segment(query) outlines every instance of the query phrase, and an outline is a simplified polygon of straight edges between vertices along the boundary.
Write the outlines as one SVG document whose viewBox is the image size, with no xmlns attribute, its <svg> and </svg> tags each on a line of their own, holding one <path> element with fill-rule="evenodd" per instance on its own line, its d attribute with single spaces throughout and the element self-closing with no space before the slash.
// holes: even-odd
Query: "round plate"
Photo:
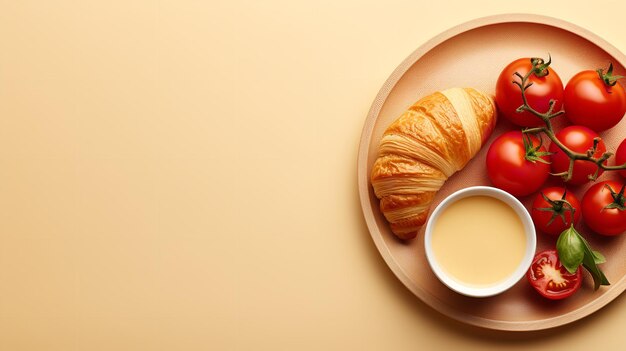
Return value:
<svg viewBox="0 0 626 351">
<path fill-rule="evenodd" d="M 454 87 L 473 87 L 492 94 L 500 71 L 506 64 L 520 57 L 552 57 L 552 65 L 565 83 L 578 71 L 608 66 L 609 61 L 613 62 L 617 74 L 625 75 L 626 57 L 614 47 L 599 37 L 575 25 L 557 19 L 533 15 L 503 15 L 478 19 L 455 27 L 430 40 L 415 51 L 394 71 L 379 92 L 367 117 L 362 134 L 358 158 L 358 184 L 362 209 L 371 235 L 379 251 L 395 275 L 420 299 L 445 315 L 472 325 L 501 330 L 537 330 L 559 326 L 582 318 L 596 311 L 621 294 L 626 287 L 626 262 L 623 258 L 626 235 L 613 238 L 598 237 L 582 225 L 581 230 L 594 248 L 604 253 L 609 261 L 601 266 L 612 285 L 594 292 L 591 278 L 585 271 L 583 287 L 572 297 L 559 302 L 548 301 L 539 296 L 524 279 L 507 292 L 494 297 L 479 299 L 462 296 L 451 291 L 438 281 L 427 264 L 423 243 L 424 227 L 415 239 L 406 243 L 396 239 L 379 209 L 379 202 L 373 192 L 369 179 L 371 168 L 378 154 L 378 144 L 386 127 L 419 98 L 436 91 Z M 462 170 L 448 179 L 437 195 L 431 209 L 452 192 L 473 185 L 490 185 L 485 170 L 485 154 L 494 137 L 515 127 L 501 119 L 491 138 L 472 161 Z M 601 134 L 609 150 L 614 150 L 626 134 L 626 117 L 615 127 Z M 555 239 L 538 233 L 538 250 L 554 247 Z M 588 185 L 571 189 L 581 198 Z M 615 172 L 605 172 L 601 180 L 619 177 Z M 528 207 L 532 200 L 531 196 L 520 200 Z M 558 184 L 559 180 L 554 178 L 553 183 Z"/>
</svg>

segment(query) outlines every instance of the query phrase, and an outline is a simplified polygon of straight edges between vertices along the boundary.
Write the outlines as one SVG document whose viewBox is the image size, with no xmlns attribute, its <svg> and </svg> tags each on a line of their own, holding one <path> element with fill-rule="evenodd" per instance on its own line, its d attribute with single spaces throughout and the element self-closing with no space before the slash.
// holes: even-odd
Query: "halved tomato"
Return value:
<svg viewBox="0 0 626 351">
<path fill-rule="evenodd" d="M 544 297 L 553 300 L 558 300 L 566 298 L 572 295 L 580 288 L 582 280 L 582 274 L 580 266 L 574 274 L 569 273 L 566 268 L 562 266 L 558 258 L 558 254 L 556 250 L 546 250 L 539 253 L 535 256 L 527 275 L 528 280 L 535 290 Z"/>
</svg>

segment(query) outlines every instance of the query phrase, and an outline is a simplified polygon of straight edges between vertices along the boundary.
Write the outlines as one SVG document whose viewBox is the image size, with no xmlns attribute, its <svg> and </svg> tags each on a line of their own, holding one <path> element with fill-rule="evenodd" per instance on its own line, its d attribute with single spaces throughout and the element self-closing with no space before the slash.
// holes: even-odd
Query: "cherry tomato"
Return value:
<svg viewBox="0 0 626 351">
<path fill-rule="evenodd" d="M 624 206 L 625 199 L 624 196 L 624 183 L 609 180 L 598 183 L 589 188 L 583 197 L 582 202 L 582 215 L 586 224 L 594 231 L 603 235 L 612 236 L 622 234 L 626 229 L 626 210 Z"/>
<path fill-rule="evenodd" d="M 620 144 L 616 151 L 615 158 L 615 164 L 617 165 L 621 165 L 626 163 L 626 139 L 624 139 Z M 626 170 L 621 170 L 623 171 L 618 171 L 621 176 L 626 178 Z"/>
<path fill-rule="evenodd" d="M 572 224 L 577 224 L 581 218 L 580 203 L 574 194 L 561 187 L 549 187 L 540 191 L 535 198 L 532 206 L 531 215 L 535 225 L 540 231 L 554 236 L 558 236 Z"/>
<path fill-rule="evenodd" d="M 599 138 L 598 134 L 588 128 L 580 126 L 569 126 L 556 133 L 556 138 L 574 152 L 585 153 L 594 146 L 594 138 Z M 598 176 L 602 174 L 604 170 L 598 168 L 594 163 L 583 160 L 576 160 L 574 163 L 573 173 L 569 183 L 577 185 L 583 184 L 589 181 L 589 176 L 594 174 L 598 169 Z M 560 150 L 556 144 L 552 143 L 549 148 L 551 154 L 551 162 L 552 173 L 561 173 L 568 171 L 570 159 L 564 152 Z M 600 139 L 593 157 L 598 158 L 606 152 L 606 147 L 603 141 Z"/>
<path fill-rule="evenodd" d="M 595 71 L 591 70 L 582 71 L 573 76 L 566 85 L 564 92 L 564 105 L 567 112 L 566 116 L 573 124 L 585 126 L 597 132 L 601 132 L 614 126 L 620 121 L 626 112 L 626 92 L 622 86 L 616 81 L 612 75 L 612 64 L 609 69 L 610 73 L 602 73 L 602 70 Z"/>
<path fill-rule="evenodd" d="M 546 149 L 535 135 L 524 134 L 519 131 L 511 131 L 501 135 L 491 144 L 487 154 L 486 162 L 488 175 L 492 183 L 497 187 L 506 191 L 515 196 L 523 196 L 531 194 L 540 188 L 544 183 L 548 177 L 550 168 L 546 154 Z"/>
<path fill-rule="evenodd" d="M 558 258 L 557 250 L 546 250 L 536 254 L 527 275 L 527 277 L 532 287 L 542 296 L 552 300 L 558 300 L 566 298 L 574 294 L 580 288 L 582 280 L 582 274 L 580 266 L 574 274 L 569 273 L 566 268 L 562 266 Z"/>
<path fill-rule="evenodd" d="M 524 76 L 533 68 L 531 58 L 520 58 L 507 65 L 500 74 L 497 81 L 495 99 L 500 112 L 504 117 L 516 125 L 528 127 L 534 127 L 543 125 L 543 121 L 529 112 L 526 111 L 519 113 L 515 110 L 523 104 L 520 87 L 512 83 L 514 81 L 522 82 L 515 74 L 516 72 Z M 530 75 L 528 82 L 533 84 L 526 91 L 527 100 L 530 106 L 539 112 L 544 113 L 548 111 L 549 107 L 549 103 L 551 99 L 555 100 L 554 112 L 561 110 L 563 99 L 563 85 L 561 80 L 557 73 L 550 67 L 546 67 L 540 74 L 547 73 L 546 75 L 540 77 L 535 74 Z"/>
</svg>

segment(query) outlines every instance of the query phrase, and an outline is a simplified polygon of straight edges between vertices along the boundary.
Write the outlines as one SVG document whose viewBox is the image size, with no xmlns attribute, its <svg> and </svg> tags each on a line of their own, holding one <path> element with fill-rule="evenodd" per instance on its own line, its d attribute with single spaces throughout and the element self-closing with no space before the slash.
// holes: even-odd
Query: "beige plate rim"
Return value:
<svg viewBox="0 0 626 351">
<path fill-rule="evenodd" d="M 411 66 L 423 56 L 438 45 L 451 38 L 467 31 L 488 25 L 508 23 L 530 23 L 541 24 L 559 28 L 568 31 L 592 42 L 612 56 L 624 66 L 626 66 L 626 56 L 608 42 L 589 31 L 569 22 L 552 17 L 530 14 L 504 14 L 475 19 L 453 27 L 429 40 L 408 56 L 393 72 L 382 87 L 373 102 L 365 121 L 360 141 L 357 164 L 357 173 L 360 203 L 367 226 L 375 244 L 388 266 L 396 276 L 407 288 L 428 305 L 445 315 L 454 319 L 468 324 L 490 329 L 514 331 L 527 331 L 547 329 L 563 325 L 575 321 L 591 314 L 603 307 L 620 295 L 626 288 L 626 275 L 613 285 L 609 291 L 590 303 L 560 316 L 533 321 L 522 321 L 518 322 L 493 320 L 462 313 L 449 307 L 436 297 L 426 293 L 424 289 L 412 282 L 394 258 L 385 243 L 380 232 L 377 227 L 374 214 L 369 202 L 369 184 L 367 170 L 368 148 L 370 144 L 375 123 L 383 105 L 395 85 Z"/>
</svg>

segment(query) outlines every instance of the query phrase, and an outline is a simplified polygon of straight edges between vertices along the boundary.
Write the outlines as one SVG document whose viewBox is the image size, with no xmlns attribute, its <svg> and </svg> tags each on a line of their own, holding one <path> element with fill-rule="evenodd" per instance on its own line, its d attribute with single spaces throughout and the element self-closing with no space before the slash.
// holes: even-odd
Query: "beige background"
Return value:
<svg viewBox="0 0 626 351">
<path fill-rule="evenodd" d="M 443 317 L 413 296 L 390 272 L 371 241 L 360 212 L 356 183 L 356 156 L 362 125 L 372 100 L 389 74 L 412 51 L 433 36 L 458 23 L 494 13 L 523 12 L 552 15 L 590 29 L 625 52 L 626 40 L 618 15 L 626 13 L 626 5 L 601 0 L 581 8 L 561 2 L 529 2 L 523 7 L 502 1 L 475 1 L 467 5 L 424 2 L 248 1 L 5 1 L 0 1 L 0 350 L 156 350 L 453 349 L 479 350 L 524 349 L 616 349 L 625 343 L 626 301 L 622 296 L 593 316 L 557 330 L 520 334 L 493 332 L 466 326 Z"/>
</svg>

